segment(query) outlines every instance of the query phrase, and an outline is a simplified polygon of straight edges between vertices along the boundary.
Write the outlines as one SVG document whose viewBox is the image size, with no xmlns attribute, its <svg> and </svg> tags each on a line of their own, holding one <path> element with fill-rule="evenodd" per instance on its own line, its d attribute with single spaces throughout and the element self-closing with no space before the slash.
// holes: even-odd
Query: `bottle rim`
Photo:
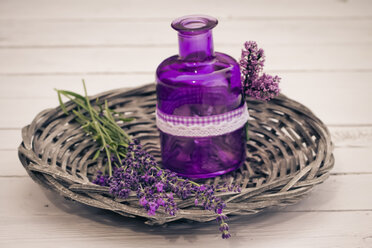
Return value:
<svg viewBox="0 0 372 248">
<path fill-rule="evenodd" d="M 218 24 L 218 20 L 216 18 L 206 15 L 186 15 L 188 16 L 183 16 L 173 20 L 171 24 L 172 28 L 179 32 L 184 33 L 200 33 L 206 31 L 207 31 L 213 28 Z"/>
</svg>

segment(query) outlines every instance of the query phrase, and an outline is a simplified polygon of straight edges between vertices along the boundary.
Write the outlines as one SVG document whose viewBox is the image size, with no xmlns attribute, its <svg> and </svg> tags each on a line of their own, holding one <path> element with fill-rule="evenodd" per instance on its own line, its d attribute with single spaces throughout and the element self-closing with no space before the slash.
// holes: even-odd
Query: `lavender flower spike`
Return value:
<svg viewBox="0 0 372 248">
<path fill-rule="evenodd" d="M 264 65 L 265 59 L 264 50 L 262 49 L 258 49 L 257 43 L 253 41 L 252 41 L 245 42 L 244 47 L 245 49 L 242 50 L 242 55 L 240 60 L 240 64 L 243 76 L 245 76 L 245 79 L 249 81 L 254 81 L 262 70 Z"/>
<path fill-rule="evenodd" d="M 246 92 L 249 96 L 253 97 L 259 100 L 267 101 L 271 99 L 272 99 L 279 94 L 279 86 L 280 78 L 277 76 L 271 77 L 273 76 L 264 73 L 264 74 L 251 83 L 251 87 L 248 88 Z"/>
<path fill-rule="evenodd" d="M 165 212 L 172 216 L 175 215 L 178 209 L 174 195 L 181 199 L 186 199 L 190 197 L 195 197 L 194 201 L 195 205 L 202 205 L 204 209 L 214 211 L 217 215 L 217 220 L 220 225 L 219 229 L 224 239 L 230 237 L 228 224 L 224 221 L 228 218 L 223 214 L 223 210 L 226 206 L 222 199 L 215 196 L 215 192 L 238 191 L 239 187 L 225 184 L 216 186 L 212 185 L 200 184 L 189 180 L 178 177 L 175 173 L 168 170 L 164 170 L 159 167 L 154 157 L 144 150 L 137 140 L 133 140 L 127 147 L 127 154 L 129 155 L 124 158 L 120 157 L 113 157 L 113 164 L 119 164 L 119 158 L 123 166 L 115 169 L 114 167 L 113 175 L 110 177 L 98 171 L 93 183 L 103 186 L 109 186 L 111 194 L 115 197 L 122 199 L 128 198 L 131 192 L 135 192 L 140 204 L 147 212 L 149 216 L 155 215 L 157 210 L 162 207 Z"/>
<path fill-rule="evenodd" d="M 240 62 L 241 69 L 242 75 L 242 81 L 244 86 L 244 90 L 246 95 L 260 100 L 266 101 L 270 100 L 279 94 L 279 85 L 280 79 L 277 75 L 273 77 L 269 75 L 264 73 L 261 76 L 260 74 L 263 70 L 264 63 L 265 61 L 265 57 L 263 49 L 259 49 L 256 42 L 251 41 L 246 42 L 242 51 L 242 56 Z"/>
</svg>

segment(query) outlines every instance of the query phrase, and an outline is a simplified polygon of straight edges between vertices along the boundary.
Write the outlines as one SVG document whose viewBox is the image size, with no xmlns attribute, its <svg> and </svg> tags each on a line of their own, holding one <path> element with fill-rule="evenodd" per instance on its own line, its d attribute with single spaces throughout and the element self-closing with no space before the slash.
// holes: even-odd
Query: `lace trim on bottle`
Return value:
<svg viewBox="0 0 372 248">
<path fill-rule="evenodd" d="M 164 132 L 175 136 L 196 137 L 203 137 L 216 136 L 226 134 L 234 131 L 240 128 L 245 125 L 249 118 L 249 115 L 246 103 L 243 106 L 232 111 L 217 115 L 205 116 L 201 117 L 197 116 L 193 117 L 189 116 L 181 116 L 169 115 L 162 112 L 157 108 L 156 111 L 156 124 L 159 129 Z"/>
</svg>

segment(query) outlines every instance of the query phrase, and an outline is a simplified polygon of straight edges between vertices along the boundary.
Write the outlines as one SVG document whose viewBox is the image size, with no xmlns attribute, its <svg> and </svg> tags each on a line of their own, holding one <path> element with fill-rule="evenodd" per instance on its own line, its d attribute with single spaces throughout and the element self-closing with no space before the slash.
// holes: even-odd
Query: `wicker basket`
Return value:
<svg viewBox="0 0 372 248">
<path fill-rule="evenodd" d="M 302 105 L 281 95 L 269 102 L 263 102 L 251 99 L 247 100 L 251 119 L 249 123 L 249 140 L 247 144 L 248 155 L 244 166 L 234 172 L 211 179 L 200 181 L 210 184 L 229 182 L 240 185 L 243 190 L 239 193 L 226 193 L 220 194 L 227 204 L 224 213 L 232 215 L 247 215 L 257 213 L 269 207 L 293 204 L 298 201 L 316 185 L 327 179 L 334 163 L 334 158 L 332 154 L 333 147 L 328 129 L 312 112 Z M 185 219 L 203 222 L 216 219 L 214 213 L 195 206 L 193 200 L 177 200 L 179 210 L 175 216 L 166 215 L 160 207 L 155 216 L 148 216 L 146 211 L 139 205 L 138 200 L 134 195 L 125 200 L 113 198 L 109 193 L 109 189 L 91 183 L 92 178 L 103 165 L 104 157 L 92 161 L 97 145 L 80 127 L 71 116 L 67 116 L 58 108 L 45 110 L 38 114 L 31 124 L 22 129 L 23 141 L 19 148 L 19 158 L 30 176 L 41 185 L 58 193 L 69 199 L 91 206 L 112 211 L 125 216 L 132 217 L 141 216 L 148 219 L 147 224 L 161 224 L 181 219 Z M 130 117 L 135 117 L 134 121 L 123 124 L 122 128 L 132 136 L 140 140 L 146 150 L 160 160 L 159 134 L 155 124 L 155 115 L 156 93 L 154 83 L 128 91 L 123 89 L 105 92 L 91 98 L 93 105 L 96 98 L 107 99 L 109 107 Z M 67 108 L 76 107 L 70 101 Z"/>
</svg>

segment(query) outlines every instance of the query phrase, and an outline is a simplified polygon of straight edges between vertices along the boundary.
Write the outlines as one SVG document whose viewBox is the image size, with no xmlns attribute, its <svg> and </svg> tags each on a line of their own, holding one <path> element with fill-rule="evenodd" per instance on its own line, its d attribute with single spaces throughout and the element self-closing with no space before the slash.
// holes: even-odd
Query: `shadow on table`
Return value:
<svg viewBox="0 0 372 248">
<path fill-rule="evenodd" d="M 123 228 L 140 234 L 149 235 L 161 236 L 166 240 L 173 242 L 179 239 L 183 239 L 189 243 L 196 243 L 201 236 L 209 236 L 210 239 L 215 241 L 221 239 L 220 236 L 219 227 L 216 221 L 214 221 L 203 223 L 181 220 L 165 224 L 160 226 L 158 225 L 151 226 L 144 223 L 147 219 L 138 217 L 134 218 L 125 217 L 110 211 L 99 209 L 81 204 L 61 197 L 50 191 L 44 190 L 46 196 L 55 207 L 66 213 L 78 216 L 100 224 L 115 228 Z M 228 222 L 232 236 L 236 236 L 249 235 L 250 232 L 254 232 L 258 228 L 265 228 L 265 225 L 273 225 L 277 221 L 278 223 L 283 221 L 281 217 L 280 220 L 276 220 L 275 216 L 281 214 L 274 208 L 273 210 L 249 216 L 231 216 Z M 229 239 L 234 243 L 239 242 L 237 239 Z"/>
</svg>

